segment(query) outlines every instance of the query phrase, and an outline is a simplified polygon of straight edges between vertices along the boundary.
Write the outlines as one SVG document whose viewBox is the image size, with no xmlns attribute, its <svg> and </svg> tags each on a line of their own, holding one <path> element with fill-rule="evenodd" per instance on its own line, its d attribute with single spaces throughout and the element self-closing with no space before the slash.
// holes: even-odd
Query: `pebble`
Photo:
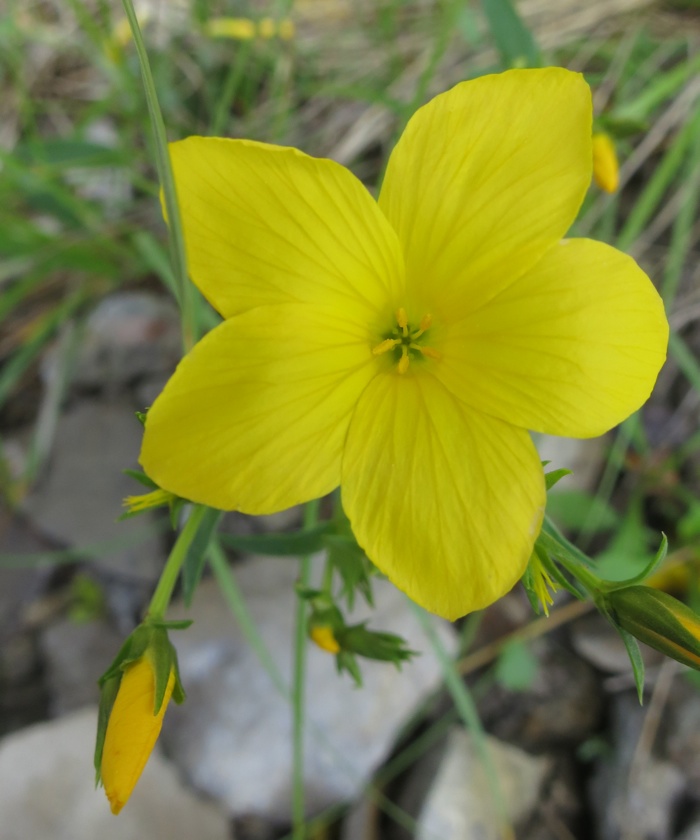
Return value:
<svg viewBox="0 0 700 840">
<path fill-rule="evenodd" d="M 502 826 L 490 779 L 473 738 L 464 730 L 455 728 L 450 735 L 447 749 L 434 781 L 421 810 L 415 835 L 418 840 L 502 840 Z M 506 819 L 511 826 L 516 826 L 528 818 L 537 804 L 552 765 L 548 758 L 533 756 L 488 736 L 486 743 L 499 782 Z"/>
<path fill-rule="evenodd" d="M 202 801 L 181 784 L 173 767 L 155 750 L 130 800 L 118 816 L 113 816 L 103 790 L 95 790 L 93 756 L 97 712 L 96 707 L 88 707 L 56 720 L 31 726 L 7 736 L 0 743 L 0 840 L 160 840 L 233 840 L 227 820 L 213 804 Z"/>
<path fill-rule="evenodd" d="M 646 709 L 641 707 L 634 692 L 626 692 L 612 699 L 612 748 L 606 756 L 598 761 L 589 786 L 591 806 L 596 825 L 596 836 L 602 840 L 618 840 L 622 836 L 636 840 L 672 840 L 677 805 L 685 791 L 685 781 L 682 773 L 672 764 L 648 753 L 638 757 L 637 750 Z"/>
</svg>

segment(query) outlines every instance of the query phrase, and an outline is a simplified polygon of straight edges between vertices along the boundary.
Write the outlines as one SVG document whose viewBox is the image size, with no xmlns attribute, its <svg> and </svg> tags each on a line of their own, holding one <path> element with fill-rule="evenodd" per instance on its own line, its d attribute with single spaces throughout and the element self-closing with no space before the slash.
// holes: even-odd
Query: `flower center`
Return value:
<svg viewBox="0 0 700 840">
<path fill-rule="evenodd" d="M 424 315 L 417 327 L 412 326 L 408 321 L 406 310 L 402 306 L 395 312 L 396 324 L 381 342 L 372 349 L 373 355 L 380 355 L 392 351 L 396 361 L 399 374 L 406 374 L 412 359 L 424 357 L 436 359 L 441 359 L 441 353 L 421 343 L 432 324 L 432 316 L 428 314 Z"/>
</svg>

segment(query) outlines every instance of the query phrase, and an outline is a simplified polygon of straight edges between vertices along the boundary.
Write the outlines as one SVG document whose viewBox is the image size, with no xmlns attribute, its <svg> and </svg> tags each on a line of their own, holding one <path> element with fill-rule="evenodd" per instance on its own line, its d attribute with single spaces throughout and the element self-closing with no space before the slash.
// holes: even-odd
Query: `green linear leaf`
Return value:
<svg viewBox="0 0 700 840">
<path fill-rule="evenodd" d="M 220 540 L 223 545 L 243 552 L 276 556 L 296 556 L 318 552 L 324 548 L 324 537 L 332 532 L 335 526 L 331 521 L 321 523 L 309 530 L 278 534 L 266 534 L 247 536 L 220 534 Z"/>
<path fill-rule="evenodd" d="M 522 20 L 511 0 L 481 0 L 481 4 L 487 19 L 496 46 L 501 55 L 502 64 L 506 67 L 535 67 L 541 65 L 539 51 L 533 36 Z"/>
</svg>

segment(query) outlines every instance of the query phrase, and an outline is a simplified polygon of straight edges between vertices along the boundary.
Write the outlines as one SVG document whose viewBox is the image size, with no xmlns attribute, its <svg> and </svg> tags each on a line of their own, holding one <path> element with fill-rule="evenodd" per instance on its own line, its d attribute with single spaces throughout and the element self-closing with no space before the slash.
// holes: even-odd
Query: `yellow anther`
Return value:
<svg viewBox="0 0 700 840">
<path fill-rule="evenodd" d="M 433 348 L 413 343 L 409 345 L 410 348 L 418 351 L 426 357 L 438 360 L 442 358 L 442 354 L 438 351 L 433 349 Z"/>
<path fill-rule="evenodd" d="M 432 314 L 427 314 L 422 317 L 419 327 L 422 333 L 423 332 L 431 327 L 432 323 Z"/>
<path fill-rule="evenodd" d="M 394 348 L 397 344 L 401 343 L 399 339 L 386 339 L 377 345 L 371 350 L 374 355 L 380 355 L 385 353 Z"/>
<path fill-rule="evenodd" d="M 405 374 L 409 367 L 410 359 L 408 352 L 408 347 L 404 344 L 401 349 L 402 349 L 402 354 L 401 358 L 398 363 L 398 374 Z"/>
<path fill-rule="evenodd" d="M 401 329 L 404 336 L 408 335 L 408 320 L 406 310 L 401 306 L 396 312 L 396 318 L 398 325 Z"/>
</svg>

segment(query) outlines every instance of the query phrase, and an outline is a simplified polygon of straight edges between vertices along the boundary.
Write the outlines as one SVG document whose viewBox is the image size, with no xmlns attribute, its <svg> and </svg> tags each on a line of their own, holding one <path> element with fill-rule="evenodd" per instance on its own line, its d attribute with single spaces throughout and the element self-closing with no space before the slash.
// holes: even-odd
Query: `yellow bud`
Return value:
<svg viewBox="0 0 700 840">
<path fill-rule="evenodd" d="M 111 710 L 104 740 L 100 772 L 102 781 L 113 813 L 118 814 L 128 800 L 145 766 L 160 733 L 164 714 L 173 692 L 176 678 L 174 668 L 171 670 L 162 704 L 158 712 L 154 714 L 156 684 L 154 667 L 149 656 L 145 655 L 127 666 L 121 678 L 117 695 Z"/>
<path fill-rule="evenodd" d="M 594 133 L 592 140 L 593 156 L 593 173 L 594 179 L 599 188 L 609 193 L 613 193 L 617 190 L 619 182 L 619 166 L 614 144 L 612 139 L 607 133 Z"/>
<path fill-rule="evenodd" d="M 148 493 L 134 496 L 128 496 L 123 500 L 123 504 L 127 509 L 127 513 L 137 513 L 149 509 L 169 504 L 176 498 L 174 494 L 159 488 Z"/>
<path fill-rule="evenodd" d="M 700 671 L 700 618 L 684 604 L 666 593 L 646 586 L 637 585 L 610 592 L 606 597 L 609 612 L 618 625 L 644 643 L 674 659 L 695 669 Z"/>
<path fill-rule="evenodd" d="M 310 632 L 310 636 L 317 646 L 326 651 L 334 655 L 340 652 L 341 648 L 334 635 L 332 628 L 327 625 L 318 625 L 311 628 Z"/>
</svg>

